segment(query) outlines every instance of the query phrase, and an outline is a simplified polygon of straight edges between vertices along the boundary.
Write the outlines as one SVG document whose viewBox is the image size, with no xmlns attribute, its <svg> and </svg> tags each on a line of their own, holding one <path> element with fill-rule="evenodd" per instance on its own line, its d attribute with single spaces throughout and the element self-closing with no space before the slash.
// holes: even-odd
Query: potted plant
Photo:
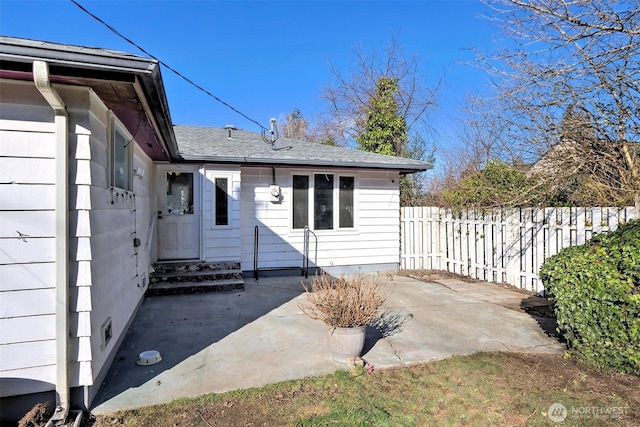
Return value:
<svg viewBox="0 0 640 427">
<path fill-rule="evenodd" d="M 389 295 L 381 289 L 379 275 L 372 275 L 358 274 L 354 276 L 334 278 L 324 273 L 314 276 L 309 287 L 303 283 L 308 303 L 301 303 L 299 307 L 306 314 L 312 318 L 321 320 L 329 326 L 328 337 L 328 343 L 334 361 L 345 365 L 348 360 L 360 356 L 365 343 L 366 327 L 376 324 L 384 313 L 383 304 Z"/>
</svg>

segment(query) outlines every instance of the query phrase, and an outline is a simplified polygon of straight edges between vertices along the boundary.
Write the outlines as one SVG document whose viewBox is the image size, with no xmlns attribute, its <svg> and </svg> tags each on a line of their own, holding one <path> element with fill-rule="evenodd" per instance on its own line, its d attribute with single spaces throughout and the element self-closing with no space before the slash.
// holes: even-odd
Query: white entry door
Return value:
<svg viewBox="0 0 640 427">
<path fill-rule="evenodd" d="M 200 182 L 198 169 L 191 169 L 181 166 L 180 168 L 162 167 L 158 168 L 157 183 L 158 209 L 158 259 L 163 260 L 186 259 L 198 259 L 200 255 L 200 204 L 199 200 L 200 194 L 199 188 Z"/>
</svg>

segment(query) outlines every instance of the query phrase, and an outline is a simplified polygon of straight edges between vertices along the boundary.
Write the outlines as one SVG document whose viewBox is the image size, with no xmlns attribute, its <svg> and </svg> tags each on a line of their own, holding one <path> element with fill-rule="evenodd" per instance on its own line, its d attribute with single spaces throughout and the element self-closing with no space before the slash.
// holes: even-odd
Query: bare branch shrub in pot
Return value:
<svg viewBox="0 0 640 427">
<path fill-rule="evenodd" d="M 384 313 L 383 305 L 389 295 L 381 287 L 379 275 L 369 275 L 359 274 L 346 278 L 342 276 L 338 278 L 333 278 L 324 273 L 313 277 L 310 286 L 304 285 L 308 304 L 299 304 L 300 309 L 311 318 L 321 320 L 330 327 L 337 328 L 346 328 L 361 327 L 375 324 Z"/>
</svg>

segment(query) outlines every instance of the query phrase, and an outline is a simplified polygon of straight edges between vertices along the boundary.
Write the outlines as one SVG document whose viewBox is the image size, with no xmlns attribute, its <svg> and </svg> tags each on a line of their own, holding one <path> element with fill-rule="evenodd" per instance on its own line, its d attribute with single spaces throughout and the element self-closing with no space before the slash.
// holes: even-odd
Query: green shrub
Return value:
<svg viewBox="0 0 640 427">
<path fill-rule="evenodd" d="M 541 269 L 540 276 L 554 303 L 559 332 L 563 333 L 571 350 L 580 361 L 603 370 L 612 370 L 640 375 L 640 219 L 620 226 L 615 232 L 597 235 L 584 245 L 566 248 L 556 255 L 546 260 Z"/>
</svg>

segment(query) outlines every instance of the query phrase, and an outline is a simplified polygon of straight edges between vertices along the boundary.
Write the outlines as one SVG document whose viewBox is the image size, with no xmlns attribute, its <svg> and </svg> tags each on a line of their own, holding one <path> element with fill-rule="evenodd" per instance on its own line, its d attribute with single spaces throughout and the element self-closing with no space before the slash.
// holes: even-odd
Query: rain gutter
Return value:
<svg viewBox="0 0 640 427">
<path fill-rule="evenodd" d="M 353 162 L 339 162 L 328 160 L 317 160 L 305 162 L 298 159 L 284 159 L 280 158 L 276 159 L 270 158 L 231 156 L 217 156 L 213 157 L 205 155 L 192 155 L 182 154 L 182 159 L 186 161 L 190 161 L 220 163 L 238 163 L 246 165 L 261 165 L 272 166 L 277 165 L 313 167 L 316 166 L 342 168 L 374 169 L 395 170 L 404 173 L 412 173 L 430 170 L 434 167 L 427 163 L 421 165 L 380 163 L 355 161 Z"/>
</svg>

